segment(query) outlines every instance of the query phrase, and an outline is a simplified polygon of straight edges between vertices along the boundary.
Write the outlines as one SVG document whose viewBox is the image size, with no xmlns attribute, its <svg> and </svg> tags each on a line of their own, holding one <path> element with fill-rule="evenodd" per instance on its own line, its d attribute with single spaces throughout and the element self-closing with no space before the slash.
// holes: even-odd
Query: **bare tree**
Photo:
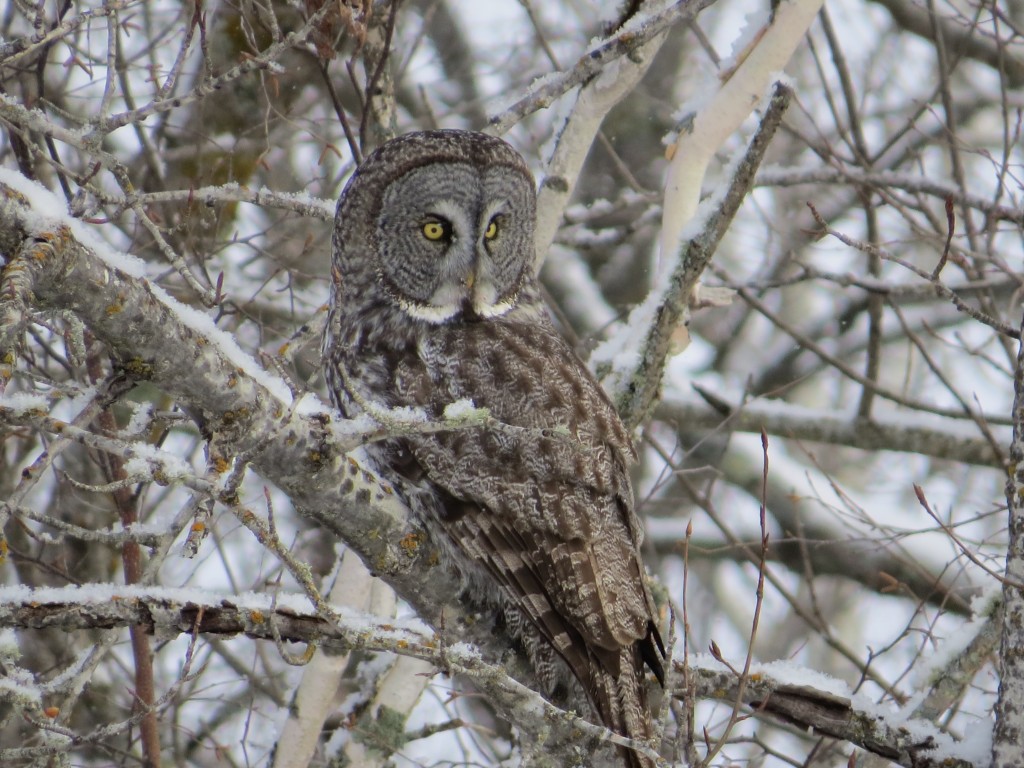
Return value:
<svg viewBox="0 0 1024 768">
<path fill-rule="evenodd" d="M 634 429 L 642 459 L 634 479 L 673 658 L 659 714 L 662 743 L 632 746 L 680 765 L 1021 765 L 1024 761 L 1024 355 L 1021 351 L 1023 4 L 787 0 L 755 12 L 731 0 L 667 2 L 396 0 L 206 3 L 11 1 L 0 17 L 0 765 L 590 765 L 613 756 L 614 734 L 545 701 L 508 634 L 461 602 L 457 580 L 362 453 L 363 444 L 407 429 L 474 429 L 486 412 L 432 424 L 346 422 L 323 403 L 319 356 L 335 200 L 344 181 L 371 148 L 397 133 L 442 125 L 503 134 L 532 164 L 539 184 L 538 265 L 554 315 Z"/>
</svg>

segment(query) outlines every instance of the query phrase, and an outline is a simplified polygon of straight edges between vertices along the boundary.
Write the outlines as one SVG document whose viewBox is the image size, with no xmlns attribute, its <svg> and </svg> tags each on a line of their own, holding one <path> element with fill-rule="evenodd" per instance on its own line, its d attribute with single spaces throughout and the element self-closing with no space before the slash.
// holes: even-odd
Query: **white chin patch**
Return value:
<svg viewBox="0 0 1024 768">
<path fill-rule="evenodd" d="M 435 324 L 443 324 L 460 314 L 464 309 L 468 291 L 462 284 L 448 283 L 437 289 L 427 302 L 417 302 L 405 300 L 401 302 L 403 311 L 412 317 Z M 473 286 L 471 299 L 474 313 L 481 318 L 488 319 L 496 318 L 506 314 L 515 306 L 514 297 L 505 300 L 500 299 L 494 286 L 487 280 Z"/>
<path fill-rule="evenodd" d="M 464 306 L 461 302 L 456 304 L 437 305 L 409 302 L 402 302 L 402 309 L 408 316 L 434 324 L 443 324 L 457 316 L 462 312 Z M 514 308 L 515 304 L 513 298 L 495 303 L 491 303 L 475 301 L 473 307 L 474 312 L 482 319 L 492 319 L 505 315 Z"/>
</svg>

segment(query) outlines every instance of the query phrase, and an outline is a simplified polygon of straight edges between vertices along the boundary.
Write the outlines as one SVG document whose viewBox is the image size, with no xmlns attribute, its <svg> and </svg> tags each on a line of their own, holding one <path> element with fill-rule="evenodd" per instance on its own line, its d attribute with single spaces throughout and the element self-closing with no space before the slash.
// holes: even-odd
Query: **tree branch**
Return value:
<svg viewBox="0 0 1024 768">
<path fill-rule="evenodd" d="M 866 706 L 846 691 L 835 693 L 836 683 L 823 677 L 821 688 L 784 682 L 788 674 L 782 667 L 771 664 L 754 664 L 745 686 L 742 699 L 754 716 L 773 718 L 790 724 L 799 730 L 812 730 L 815 734 L 843 740 L 908 768 L 971 768 L 975 765 L 960 753 L 957 743 L 929 722 L 901 720 L 895 711 L 891 723 L 874 705 Z M 740 693 L 740 682 L 735 672 L 709 657 L 692 657 L 688 662 L 691 685 L 696 689 L 696 695 L 731 702 Z"/>
<path fill-rule="evenodd" d="M 944 39 L 948 48 L 960 55 L 977 61 L 1005 74 L 1010 87 L 1015 88 L 1024 83 L 1024 59 L 1014 54 L 1014 49 L 979 33 L 975 26 L 958 25 L 946 18 L 933 18 L 930 12 L 908 0 L 871 0 L 885 8 L 902 29 L 927 40 L 934 42 L 937 30 Z"/>
<path fill-rule="evenodd" d="M 632 91 L 644 76 L 667 37 L 667 29 L 635 50 L 630 56 L 619 59 L 618 66 L 605 68 L 581 87 L 571 113 L 558 128 L 556 145 L 544 168 L 544 174 L 539 183 L 537 199 L 537 220 L 535 233 L 536 253 L 535 271 L 539 272 L 561 223 L 564 210 L 572 194 L 585 160 L 607 114 L 626 96 Z"/>
<path fill-rule="evenodd" d="M 733 173 L 723 195 L 706 201 L 709 213 L 701 225 L 700 232 L 681 245 L 675 268 L 664 278 L 664 287 L 659 283 L 630 319 L 630 326 L 640 322 L 642 339 L 635 339 L 628 329 L 595 351 L 592 362 L 599 372 L 613 373 L 613 380 L 608 387 L 615 395 L 616 405 L 625 424 L 634 427 L 644 421 L 654 403 L 660 388 L 665 365 L 672 346 L 672 337 L 686 315 L 697 284 L 752 183 L 760 162 L 788 104 L 792 91 L 778 82 L 762 121 L 745 154 Z M 616 358 L 622 350 L 634 355 L 639 347 L 639 358 L 628 371 L 620 371 Z"/>
</svg>

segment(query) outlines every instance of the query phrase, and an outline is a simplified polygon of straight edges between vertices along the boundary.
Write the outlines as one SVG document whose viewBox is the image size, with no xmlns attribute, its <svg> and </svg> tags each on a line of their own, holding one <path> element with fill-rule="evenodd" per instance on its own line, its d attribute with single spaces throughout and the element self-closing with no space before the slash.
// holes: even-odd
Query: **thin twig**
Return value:
<svg viewBox="0 0 1024 768">
<path fill-rule="evenodd" d="M 931 281 L 937 293 L 950 301 L 960 311 L 983 323 L 1009 339 L 1020 339 L 1020 330 L 976 309 L 965 303 L 957 294 L 940 282 L 933 279 L 931 274 L 877 246 L 852 238 L 830 227 L 812 203 L 808 202 L 807 205 L 823 234 L 828 234 L 849 246 L 866 253 L 876 253 L 883 259 L 897 264 L 913 272 L 923 279 Z"/>
<path fill-rule="evenodd" d="M 728 720 L 715 746 L 704 758 L 703 765 L 709 765 L 726 744 L 730 734 L 736 725 L 741 719 L 740 710 L 744 702 L 748 685 L 761 613 L 764 601 L 764 588 L 768 555 L 769 535 L 767 529 L 767 496 L 769 464 L 768 459 L 768 434 L 762 429 L 761 436 L 763 462 L 761 492 L 761 498 L 759 508 L 759 522 L 761 534 L 760 556 L 758 562 L 758 576 L 755 603 L 743 669 L 739 672 L 736 687 L 736 697 Z"/>
</svg>

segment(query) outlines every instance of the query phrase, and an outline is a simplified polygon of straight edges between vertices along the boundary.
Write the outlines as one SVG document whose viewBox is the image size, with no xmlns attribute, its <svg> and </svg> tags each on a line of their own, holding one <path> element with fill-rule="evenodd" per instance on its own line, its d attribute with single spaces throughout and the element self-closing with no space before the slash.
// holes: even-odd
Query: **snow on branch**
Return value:
<svg viewBox="0 0 1024 768">
<path fill-rule="evenodd" d="M 776 5 L 768 21 L 755 37 L 754 42 L 736 56 L 737 64 L 714 95 L 699 107 L 672 148 L 672 161 L 667 175 L 660 247 L 662 274 L 670 268 L 679 249 L 683 231 L 697 212 L 702 183 L 712 159 L 725 139 L 735 133 L 787 64 L 823 4 L 823 0 L 784 0 Z"/>
<path fill-rule="evenodd" d="M 90 24 L 94 20 L 113 15 L 133 4 L 136 0 L 107 0 L 102 7 L 83 10 L 75 15 L 66 17 L 59 23 L 47 28 L 41 27 L 36 29 L 32 35 L 17 38 L 0 43 L 0 62 L 7 67 L 26 56 L 37 51 L 39 47 L 52 43 L 64 37 L 71 31 Z"/>
<path fill-rule="evenodd" d="M 536 247 L 536 271 L 540 270 L 562 221 L 563 213 L 572 193 L 586 157 L 606 115 L 635 88 L 649 68 L 667 36 L 667 30 L 654 37 L 629 56 L 616 60 L 581 87 L 571 112 L 558 130 L 555 147 L 544 168 L 544 175 L 539 184 L 537 200 Z"/>
<path fill-rule="evenodd" d="M 198 201 L 209 206 L 219 203 L 245 202 L 264 208 L 285 210 L 300 216 L 330 223 L 334 221 L 336 201 L 314 197 L 306 193 L 279 192 L 265 187 L 253 189 L 234 182 L 227 182 L 222 185 L 163 191 L 138 193 L 136 199 L 143 205 L 174 202 L 185 202 Z M 106 202 L 127 206 L 125 198 L 115 198 L 98 191 L 94 193 Z"/>
<path fill-rule="evenodd" d="M 950 198 L 958 205 L 975 209 L 996 221 L 1024 224 L 1024 207 L 1003 204 L 978 194 L 972 194 L 940 179 L 898 172 L 842 166 L 838 167 L 789 168 L 765 167 L 759 172 L 755 184 L 759 187 L 785 187 L 803 185 L 862 185 L 880 188 L 897 189 L 916 194 L 925 194 L 943 201 Z"/>
<path fill-rule="evenodd" d="M 234 594 L 225 597 L 194 588 L 135 587 L 93 584 L 82 587 L 42 588 L 0 587 L 0 627 L 35 629 L 59 628 L 65 631 L 141 626 L 164 640 L 182 634 L 233 637 L 241 635 L 254 639 L 309 644 L 325 650 L 344 651 L 355 649 L 386 651 L 427 661 L 450 675 L 466 675 L 510 721 L 542 739 L 548 747 L 565 748 L 582 740 L 630 746 L 656 759 L 658 755 L 648 746 L 641 745 L 553 705 L 496 666 L 485 662 L 476 649 L 464 643 L 448 644 L 416 622 L 404 624 L 393 620 L 382 622 L 376 618 L 347 611 L 333 611 L 337 618 L 331 622 L 309 609 L 307 598 L 294 595 Z"/>
<path fill-rule="evenodd" d="M 440 640 L 418 622 L 405 625 L 393 621 L 377 623 L 379 619 L 338 608 L 335 621 L 329 621 L 314 611 L 306 596 L 256 593 L 221 595 L 195 588 L 142 587 L 126 585 L 91 584 L 79 587 L 33 588 L 22 586 L 0 587 L 0 626 L 35 629 L 58 627 L 67 631 L 140 625 L 160 638 L 171 638 L 179 634 L 244 635 L 253 639 L 274 640 L 276 635 L 287 643 L 313 643 L 325 649 L 345 651 L 353 649 L 383 650 L 438 661 Z"/>
<path fill-rule="evenodd" d="M 744 156 L 734 169 L 729 183 L 721 194 L 709 198 L 704 204 L 705 216 L 692 226 L 700 228 L 683 245 L 673 271 L 658 283 L 646 300 L 631 313 L 628 327 L 597 349 L 591 359 L 592 365 L 607 378 L 606 387 L 614 392 L 618 411 L 627 425 L 635 426 L 644 420 L 657 397 L 667 359 L 673 348 L 673 336 L 686 317 L 698 282 L 750 187 L 760 162 L 789 102 L 791 90 L 777 82 L 761 123 Z"/>
</svg>

